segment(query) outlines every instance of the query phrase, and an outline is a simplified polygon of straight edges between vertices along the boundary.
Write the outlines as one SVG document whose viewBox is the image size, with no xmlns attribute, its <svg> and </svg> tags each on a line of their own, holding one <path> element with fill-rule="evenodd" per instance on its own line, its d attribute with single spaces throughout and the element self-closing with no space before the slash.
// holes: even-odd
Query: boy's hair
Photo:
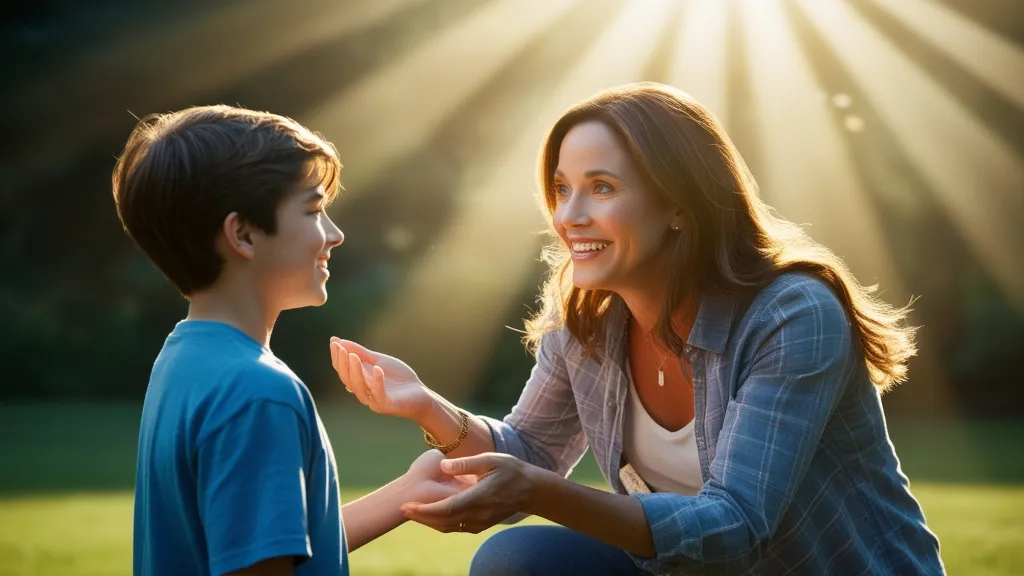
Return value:
<svg viewBox="0 0 1024 576">
<path fill-rule="evenodd" d="M 288 117 L 221 105 L 188 108 L 174 113 L 149 115 L 141 120 L 131 134 L 112 174 L 113 194 L 119 218 L 126 232 L 185 297 L 216 282 L 224 262 L 215 249 L 215 238 L 227 215 L 237 211 L 242 220 L 269 234 L 277 233 L 276 211 L 282 197 L 304 184 L 312 187 L 322 184 L 328 201 L 336 197 L 341 166 L 335 146 Z"/>
</svg>

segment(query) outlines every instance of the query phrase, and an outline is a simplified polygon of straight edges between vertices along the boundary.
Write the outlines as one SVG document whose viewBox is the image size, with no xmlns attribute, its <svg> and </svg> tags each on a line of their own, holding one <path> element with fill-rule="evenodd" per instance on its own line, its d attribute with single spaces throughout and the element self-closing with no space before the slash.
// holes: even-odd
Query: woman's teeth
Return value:
<svg viewBox="0 0 1024 576">
<path fill-rule="evenodd" d="M 574 242 L 570 244 L 574 252 L 589 252 L 602 250 L 611 243 L 606 242 Z"/>
</svg>

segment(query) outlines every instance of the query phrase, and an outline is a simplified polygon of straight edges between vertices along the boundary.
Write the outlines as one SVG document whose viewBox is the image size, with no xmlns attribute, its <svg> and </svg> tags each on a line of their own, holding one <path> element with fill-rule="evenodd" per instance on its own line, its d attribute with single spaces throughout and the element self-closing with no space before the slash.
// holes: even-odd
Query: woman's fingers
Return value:
<svg viewBox="0 0 1024 576">
<path fill-rule="evenodd" d="M 406 518 L 413 521 L 433 529 L 436 531 L 444 533 L 454 532 L 458 530 L 458 525 L 454 525 L 454 529 L 450 527 L 446 521 L 433 518 L 420 518 L 413 512 L 406 513 Z"/>
<path fill-rule="evenodd" d="M 348 353 L 347 356 L 349 376 L 348 385 L 359 400 L 362 403 L 373 408 L 372 397 L 365 381 L 362 363 L 358 356 L 352 353 Z"/>
<path fill-rule="evenodd" d="M 480 521 L 465 515 L 444 517 L 440 517 L 419 513 L 419 505 L 414 504 L 403 506 L 403 512 L 406 518 L 443 533 L 456 533 L 458 532 L 476 534 L 484 530 L 489 526 L 485 524 L 481 524 Z"/>
<path fill-rule="evenodd" d="M 374 365 L 371 368 L 371 380 L 369 389 L 371 397 L 377 402 L 385 406 L 389 400 L 386 392 L 385 383 L 385 375 L 383 370 L 380 366 Z"/>
<path fill-rule="evenodd" d="M 350 387 L 349 380 L 349 372 L 348 353 L 337 340 L 332 340 L 330 345 L 331 349 L 332 365 L 340 378 L 346 387 Z"/>
<path fill-rule="evenodd" d="M 375 364 L 378 360 L 376 353 L 355 342 L 338 338 L 337 340 L 348 352 L 356 354 L 362 361 L 371 364 Z"/>
<path fill-rule="evenodd" d="M 401 508 L 406 518 L 434 529 L 440 532 L 453 532 L 458 531 L 458 526 L 466 524 L 461 519 L 457 519 L 449 516 L 439 516 L 431 514 L 423 514 L 420 510 L 423 504 L 419 503 L 410 503 L 405 505 Z"/>
</svg>

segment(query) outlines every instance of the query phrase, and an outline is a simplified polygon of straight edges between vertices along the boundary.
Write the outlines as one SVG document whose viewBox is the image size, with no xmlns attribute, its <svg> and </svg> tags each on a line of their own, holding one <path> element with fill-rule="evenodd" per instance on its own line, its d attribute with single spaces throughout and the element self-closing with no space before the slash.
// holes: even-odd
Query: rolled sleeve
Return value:
<svg viewBox="0 0 1024 576">
<path fill-rule="evenodd" d="M 657 554 L 652 558 L 633 557 L 639 567 L 658 574 L 697 572 L 704 574 L 741 572 L 754 566 L 786 512 L 809 467 L 824 430 L 847 385 L 863 361 L 852 338 L 852 331 L 841 304 L 826 285 L 816 281 L 792 285 L 779 293 L 762 311 L 749 374 L 739 387 L 735 399 L 728 404 L 709 479 L 696 497 L 665 493 L 638 495 L 650 524 Z"/>
</svg>

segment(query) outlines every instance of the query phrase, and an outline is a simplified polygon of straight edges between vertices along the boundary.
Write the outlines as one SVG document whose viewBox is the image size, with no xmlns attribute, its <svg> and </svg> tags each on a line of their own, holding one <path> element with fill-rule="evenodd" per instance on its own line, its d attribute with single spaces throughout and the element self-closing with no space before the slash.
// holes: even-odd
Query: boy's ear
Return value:
<svg viewBox="0 0 1024 576">
<path fill-rule="evenodd" d="M 252 259 L 255 254 L 255 249 L 253 235 L 254 228 L 243 220 L 237 212 L 232 212 L 226 216 L 222 226 L 222 230 L 224 238 L 228 248 L 240 256 L 245 259 Z"/>
</svg>

